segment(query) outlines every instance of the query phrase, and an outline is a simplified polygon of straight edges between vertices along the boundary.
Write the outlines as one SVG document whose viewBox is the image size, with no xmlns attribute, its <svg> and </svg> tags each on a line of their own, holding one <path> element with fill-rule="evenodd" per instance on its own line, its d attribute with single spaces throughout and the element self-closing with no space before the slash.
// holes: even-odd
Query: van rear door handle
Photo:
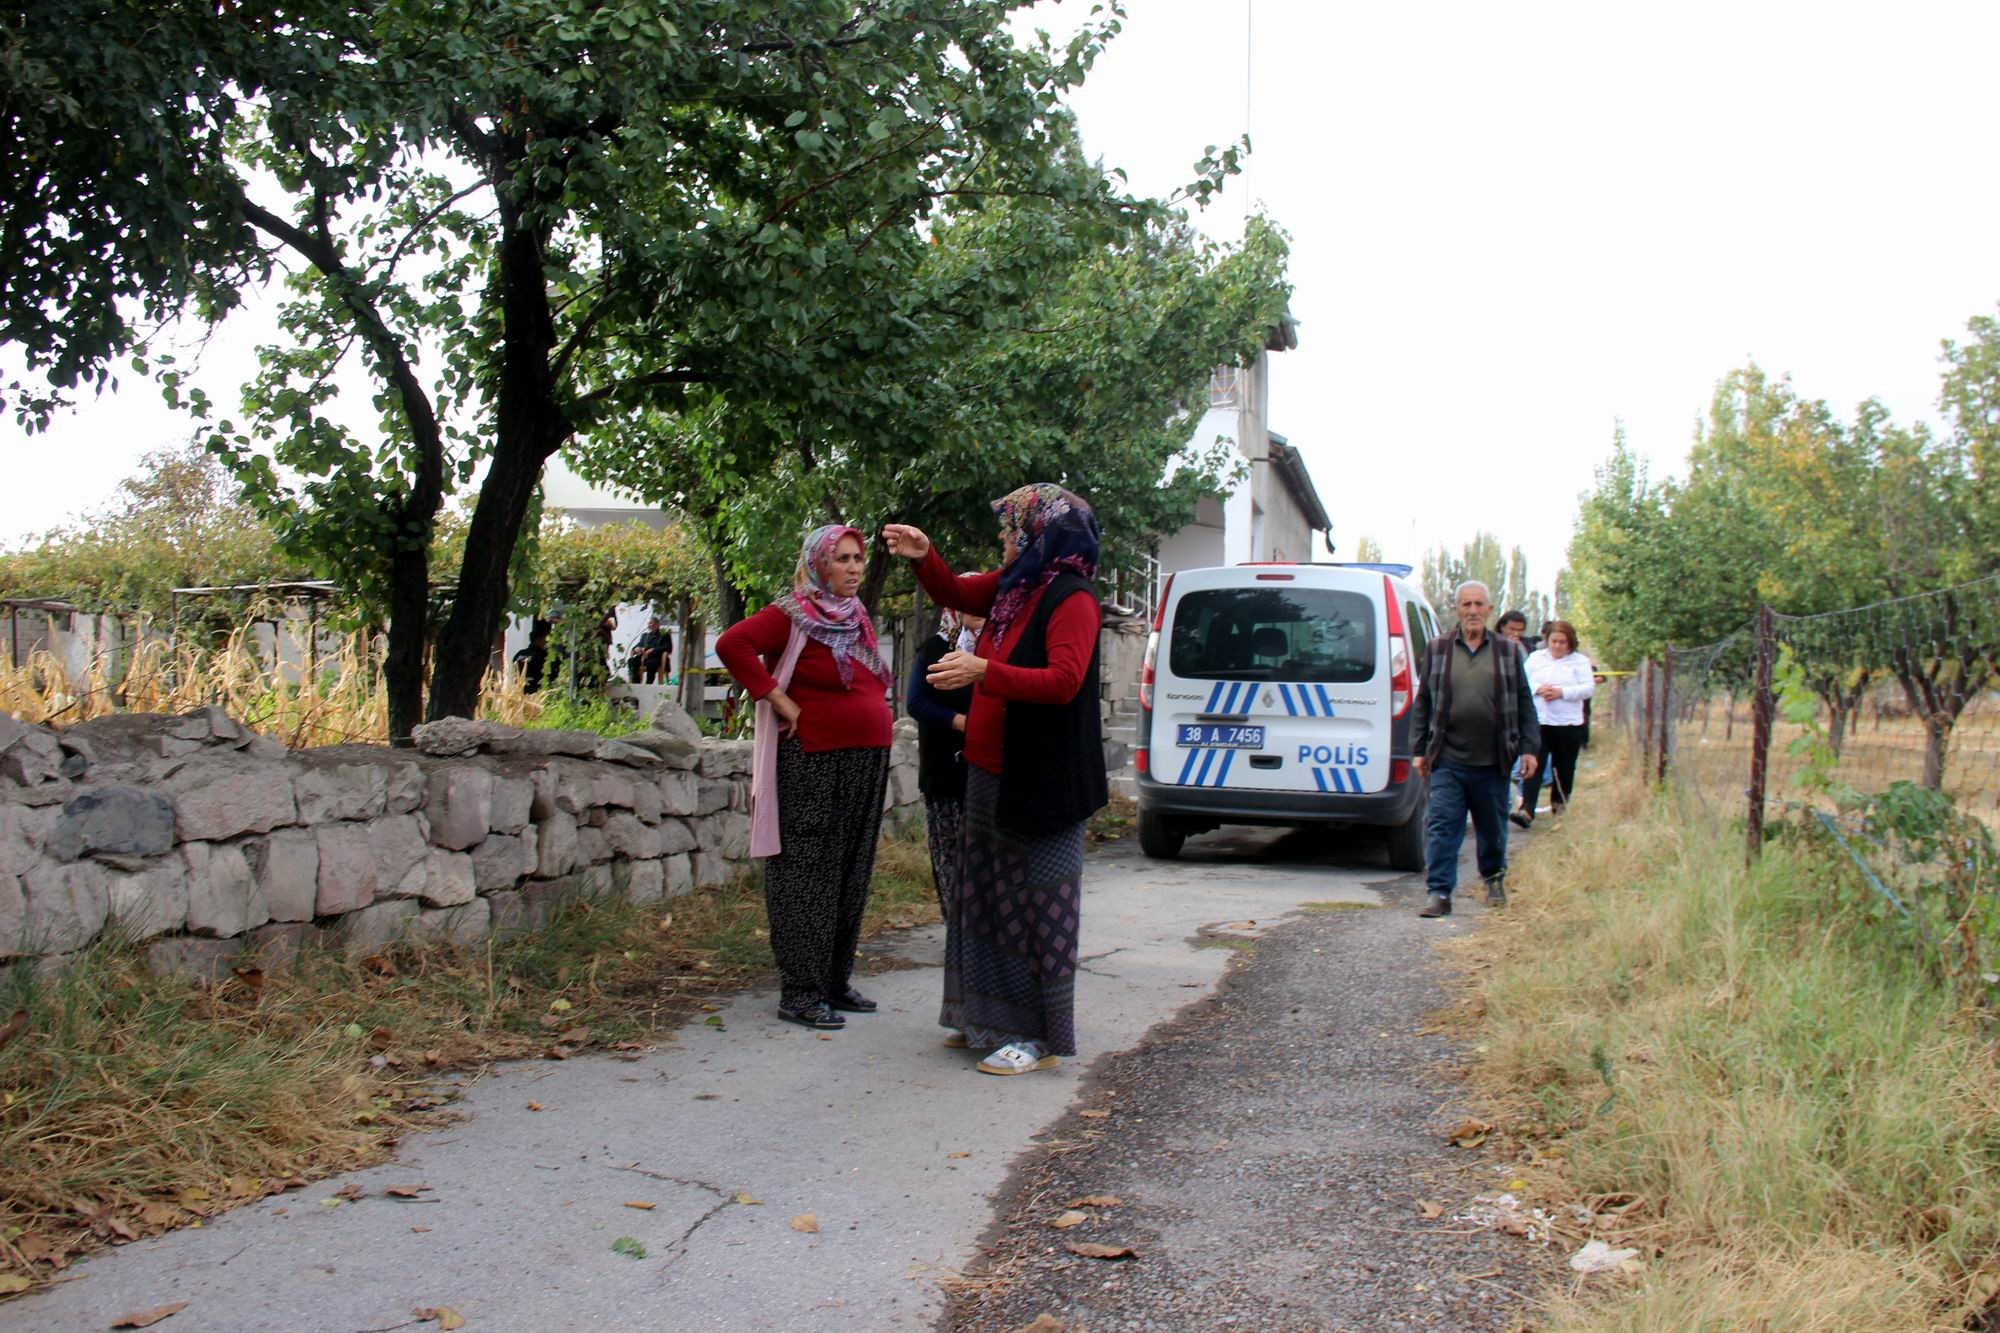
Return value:
<svg viewBox="0 0 2000 1333">
<path fill-rule="evenodd" d="M 1282 756 L 1274 755 L 1252 755 L 1249 760 L 1251 767 L 1258 769 L 1277 769 L 1281 767 L 1283 762 Z"/>
</svg>

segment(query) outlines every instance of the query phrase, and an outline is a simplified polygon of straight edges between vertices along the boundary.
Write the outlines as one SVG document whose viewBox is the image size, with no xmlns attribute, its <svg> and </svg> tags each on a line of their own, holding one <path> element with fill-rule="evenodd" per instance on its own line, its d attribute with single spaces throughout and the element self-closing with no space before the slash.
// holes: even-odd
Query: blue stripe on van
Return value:
<svg viewBox="0 0 2000 1333">
<path fill-rule="evenodd" d="M 1177 785 L 1187 785 L 1190 776 L 1201 752 L 1191 748 L 1187 753 L 1185 762 L 1177 780 Z"/>
<path fill-rule="evenodd" d="M 1363 786 L 1356 769 L 1349 767 L 1346 771 L 1351 791 L 1356 794 L 1363 793 Z"/>
<path fill-rule="evenodd" d="M 1230 685 L 1221 707 L 1218 711 L 1226 715 L 1233 715 L 1238 711 L 1237 707 L 1239 694 L 1243 691 L 1244 686 L 1242 682 L 1237 682 Z"/>
<path fill-rule="evenodd" d="M 1280 684 L 1280 693 L 1289 716 L 1298 716 L 1298 710 L 1291 693 L 1289 685 Z"/>
<path fill-rule="evenodd" d="M 1325 716 L 1330 717 L 1335 716 L 1335 711 L 1324 685 L 1317 685 L 1317 689 L 1319 700 L 1325 711 Z"/>
<path fill-rule="evenodd" d="M 1313 772 L 1318 788 L 1322 792 L 1326 792 L 1328 788 L 1324 770 L 1313 768 Z"/>
<path fill-rule="evenodd" d="M 1229 770 L 1237 751 L 1233 749 L 1224 752 L 1223 759 L 1216 775 L 1214 786 L 1218 788 L 1225 786 Z"/>
<path fill-rule="evenodd" d="M 1305 685 L 1301 684 L 1298 691 L 1298 696 L 1302 710 L 1305 716 L 1310 717 L 1316 716 L 1309 691 Z"/>
<path fill-rule="evenodd" d="M 1341 769 L 1331 768 L 1326 770 L 1332 790 L 1337 793 L 1346 794 L 1347 788 L 1342 779 Z"/>
<path fill-rule="evenodd" d="M 1204 710 L 1206 712 L 1213 713 L 1217 711 L 1217 706 L 1226 682 L 1216 681 Z"/>
<path fill-rule="evenodd" d="M 1192 784 L 1198 787 L 1205 785 L 1210 769 L 1214 762 L 1217 752 L 1213 749 L 1208 749 L 1203 752 L 1199 769 Z"/>
</svg>

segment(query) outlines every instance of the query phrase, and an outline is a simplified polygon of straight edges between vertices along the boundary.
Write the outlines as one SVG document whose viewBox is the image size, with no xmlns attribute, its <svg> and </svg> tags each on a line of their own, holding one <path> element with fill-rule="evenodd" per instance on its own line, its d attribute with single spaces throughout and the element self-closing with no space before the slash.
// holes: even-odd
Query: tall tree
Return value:
<svg viewBox="0 0 2000 1333">
<path fill-rule="evenodd" d="M 27 163 L 49 162 L 61 188 L 38 191 L 27 168 L 0 184 L 0 209 L 48 218 L 48 241 L 5 289 L 7 337 L 25 341 L 56 386 L 98 373 L 139 335 L 116 318 L 120 300 L 140 291 L 156 310 L 212 315 L 230 300 L 230 280 L 283 260 L 294 291 L 282 344 L 246 396 L 247 429 L 217 420 L 216 444 L 294 550 L 312 552 L 388 614 L 391 735 L 400 741 L 420 716 L 430 630 L 430 537 L 447 493 L 481 476 L 454 589 L 436 639 L 428 714 L 469 714 L 509 597 L 510 575 L 546 459 L 569 442 L 646 415 L 703 409 L 703 388 L 779 384 L 789 426 L 810 432 L 833 405 L 858 397 L 892 411 L 900 388 L 878 369 L 938 331 L 912 330 L 903 277 L 918 270 L 940 222 L 998 199 L 1034 200 L 1051 221 L 1143 210 L 1098 173 L 1070 169 L 1074 136 L 1060 102 L 1120 23 L 1115 6 L 1060 49 L 1042 37 L 1016 42 L 1004 3 L 936 7 L 914 0 L 684 0 L 653 6 L 579 5 L 567 0 L 452 0 L 419 6 L 264 0 L 219 8 L 192 0 L 99 6 L 79 23 L 45 0 L 11 38 L 10 57 L 37 73 L 36 97 L 58 110 L 16 132 Z M 338 371 L 352 357 L 374 378 L 373 415 L 339 409 Z M 32 307 L 97 311 L 86 338 L 29 320 Z M 125 151 L 162 167 L 115 191 L 94 185 Z M 51 152 L 88 132 L 119 140 L 95 156 Z M 91 220 L 94 245 L 59 245 L 74 217 Z M 169 366 L 167 391 L 206 411 Z"/>
<path fill-rule="evenodd" d="M 1367 563 L 1378 563 L 1384 560 L 1383 549 L 1380 542 L 1371 535 L 1363 534 L 1357 540 L 1353 558 L 1356 562 Z"/>
</svg>

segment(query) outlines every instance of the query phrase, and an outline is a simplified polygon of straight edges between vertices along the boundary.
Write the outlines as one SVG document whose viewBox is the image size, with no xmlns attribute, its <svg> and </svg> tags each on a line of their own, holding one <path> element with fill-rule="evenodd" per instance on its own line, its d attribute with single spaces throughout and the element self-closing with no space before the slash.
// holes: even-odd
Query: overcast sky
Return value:
<svg viewBox="0 0 2000 1333">
<path fill-rule="evenodd" d="M 1248 201 L 1289 230 L 1300 347 L 1275 358 L 1270 424 L 1305 452 L 1345 557 L 1369 533 L 1399 560 L 1486 529 L 1527 550 L 1535 583 L 1546 588 L 1561 562 L 1576 506 L 1620 419 L 1659 472 L 1677 471 L 1716 380 L 1751 358 L 1843 411 L 1879 395 L 1901 419 L 1935 418 L 1938 344 L 2000 300 L 2000 248 L 1992 241 L 2000 176 L 1992 171 L 1991 53 L 2000 48 L 2000 6 L 1981 4 L 1390 5 L 1313 0 L 1131 0 L 1129 21 L 1075 102 L 1091 149 L 1150 193 L 1184 184 L 1204 146 L 1252 133 L 1249 172 L 1200 221 L 1216 235 L 1237 236 Z M 13 541 L 102 501 L 144 451 L 188 434 L 147 385 L 133 383 L 30 440 L 6 426 L 0 541 Z M 211 369 L 243 363 L 255 338 L 255 318 L 208 350 Z M 1067 32 L 1090 6 L 1066 0 L 1030 20 Z"/>
</svg>

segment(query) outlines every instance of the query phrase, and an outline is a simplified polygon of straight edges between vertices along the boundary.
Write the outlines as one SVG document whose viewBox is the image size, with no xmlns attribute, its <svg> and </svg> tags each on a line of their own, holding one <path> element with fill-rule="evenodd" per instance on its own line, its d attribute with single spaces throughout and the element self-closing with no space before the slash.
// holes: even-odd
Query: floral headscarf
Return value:
<svg viewBox="0 0 2000 1333">
<path fill-rule="evenodd" d="M 960 611 L 944 607 L 941 613 L 938 634 L 952 649 L 969 653 L 976 650 L 978 634 L 966 625 Z"/>
<path fill-rule="evenodd" d="M 876 630 L 859 598 L 833 594 L 827 586 L 823 567 L 844 537 L 853 536 L 866 549 L 867 540 L 859 529 L 833 523 L 816 529 L 805 538 L 796 570 L 794 590 L 776 602 L 811 640 L 822 643 L 831 651 L 843 686 L 852 686 L 853 664 L 857 662 L 884 682 L 889 679 L 889 669 L 880 654 Z"/>
<path fill-rule="evenodd" d="M 1062 572 L 1074 573 L 1087 580 L 1095 577 L 1100 545 L 1099 527 L 1088 504 L 1079 496 L 1050 482 L 1024 486 L 992 503 L 1003 533 L 1013 535 L 1016 557 L 1002 572 L 988 623 L 993 642 L 998 642 L 1036 593 Z"/>
</svg>

